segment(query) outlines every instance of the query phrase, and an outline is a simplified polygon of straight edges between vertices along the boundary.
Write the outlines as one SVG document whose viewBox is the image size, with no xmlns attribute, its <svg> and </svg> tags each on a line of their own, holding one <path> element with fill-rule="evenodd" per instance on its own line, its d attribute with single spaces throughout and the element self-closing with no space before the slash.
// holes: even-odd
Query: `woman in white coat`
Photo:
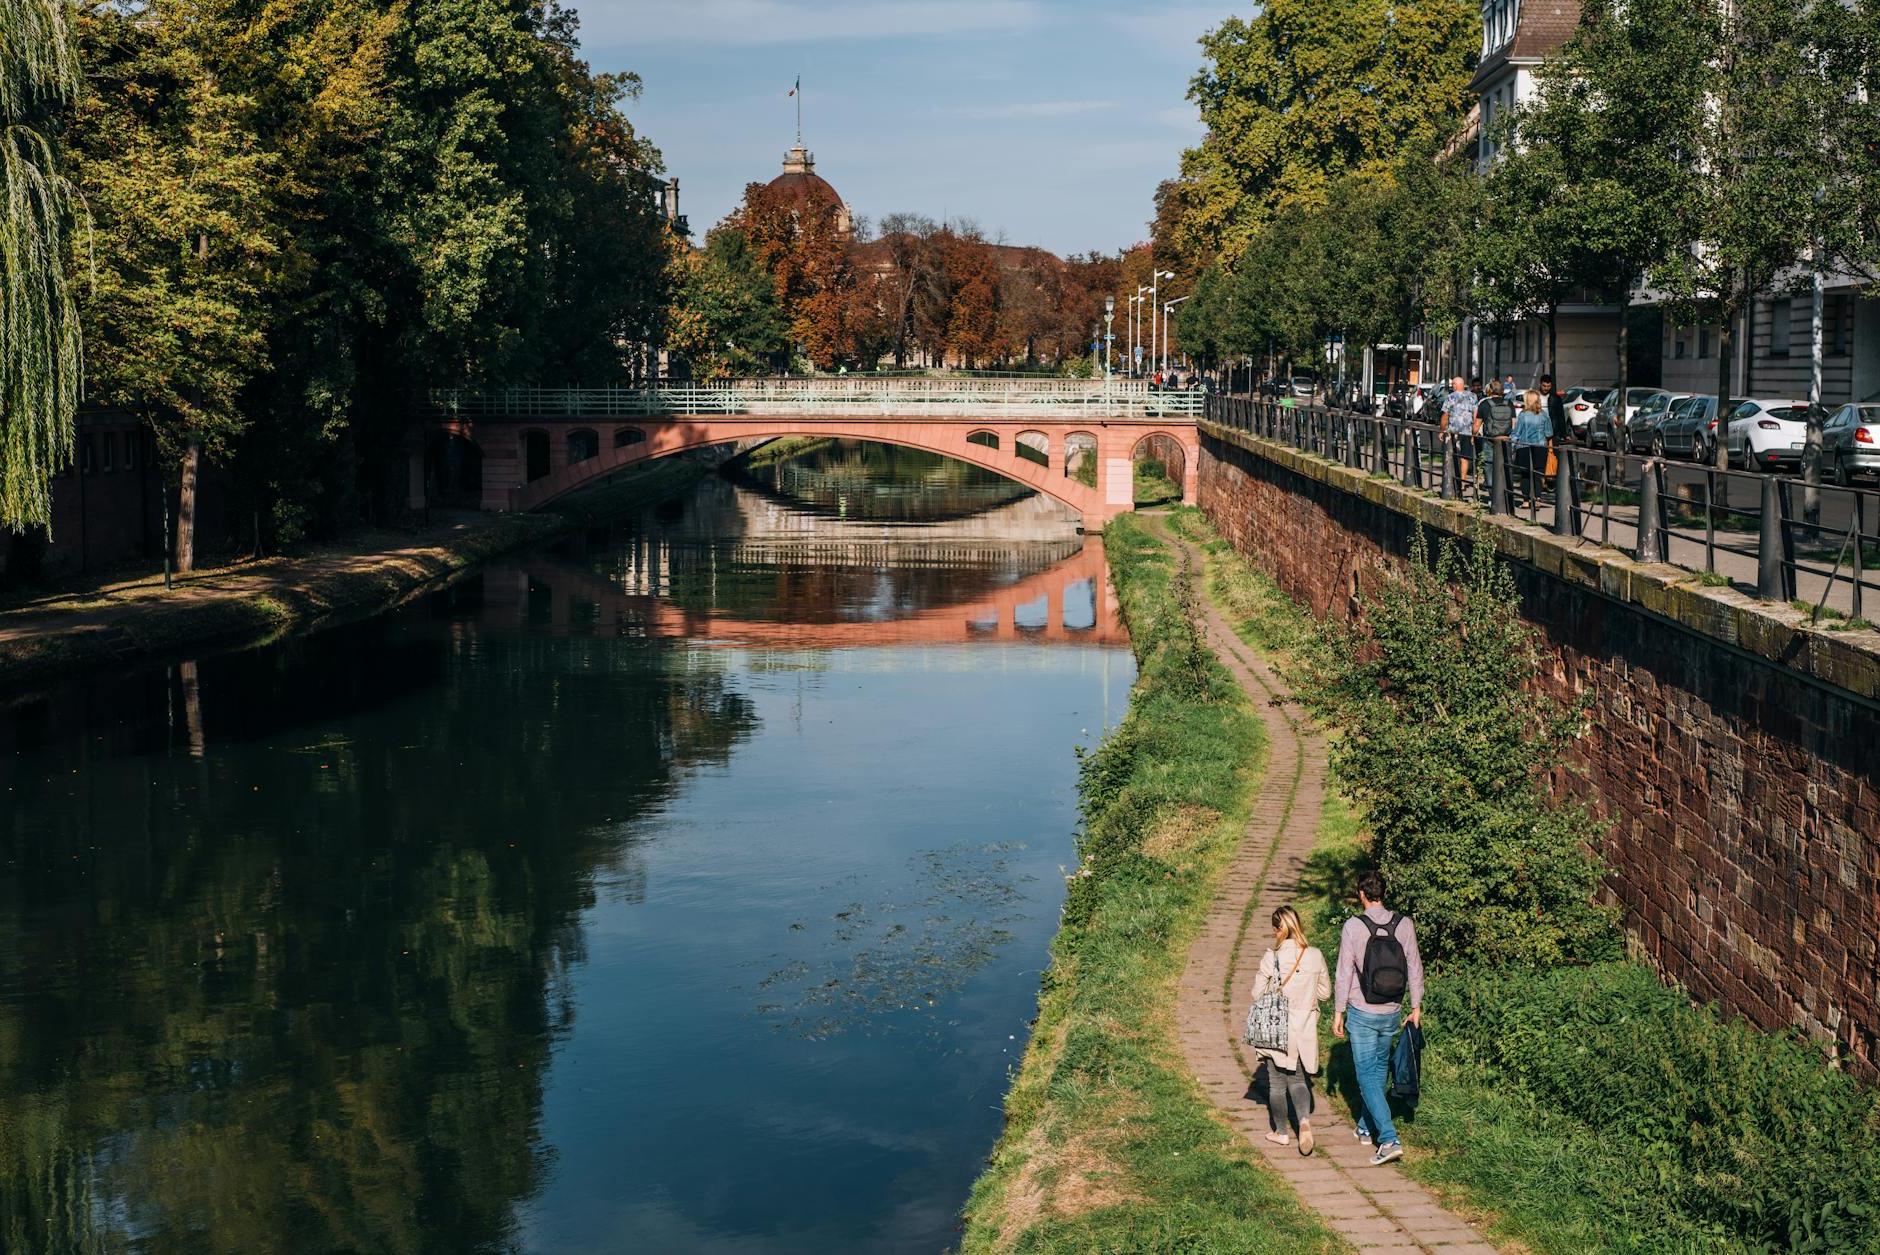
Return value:
<svg viewBox="0 0 1880 1255">
<path fill-rule="evenodd" d="M 1261 960 L 1253 993 L 1257 999 L 1277 979 L 1288 1004 L 1288 1030 L 1286 1050 L 1261 1049 L 1259 1053 L 1268 1061 L 1268 1103 L 1273 1130 L 1266 1135 L 1269 1141 L 1282 1146 L 1290 1143 L 1288 1109 L 1289 1102 L 1297 1124 L 1300 1154 L 1311 1155 L 1315 1138 L 1310 1124 L 1311 1098 L 1306 1077 L 1319 1071 L 1318 1036 L 1320 1005 L 1334 991 L 1325 959 L 1320 949 L 1309 946 L 1299 915 L 1291 906 L 1281 906 L 1273 912 L 1274 943 Z"/>
</svg>

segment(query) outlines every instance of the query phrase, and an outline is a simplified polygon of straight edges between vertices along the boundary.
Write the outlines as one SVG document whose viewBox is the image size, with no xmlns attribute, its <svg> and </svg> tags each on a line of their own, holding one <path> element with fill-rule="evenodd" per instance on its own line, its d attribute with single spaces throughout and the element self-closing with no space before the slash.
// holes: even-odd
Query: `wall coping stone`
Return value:
<svg viewBox="0 0 1880 1255">
<path fill-rule="evenodd" d="M 1484 523 L 1493 533 L 1498 553 L 1564 581 L 1634 607 L 1694 633 L 1797 672 L 1841 692 L 1880 706 L 1880 629 L 1831 631 L 1808 624 L 1808 616 L 1786 603 L 1758 600 L 1730 587 L 1703 585 L 1692 571 L 1665 563 L 1643 563 L 1591 539 L 1571 540 L 1555 536 L 1551 530 L 1510 517 L 1488 515 L 1475 506 L 1402 486 L 1396 480 L 1345 466 L 1281 443 L 1203 420 L 1198 423 L 1204 437 L 1241 448 L 1283 468 L 1420 522 L 1450 537 L 1469 537 Z"/>
</svg>

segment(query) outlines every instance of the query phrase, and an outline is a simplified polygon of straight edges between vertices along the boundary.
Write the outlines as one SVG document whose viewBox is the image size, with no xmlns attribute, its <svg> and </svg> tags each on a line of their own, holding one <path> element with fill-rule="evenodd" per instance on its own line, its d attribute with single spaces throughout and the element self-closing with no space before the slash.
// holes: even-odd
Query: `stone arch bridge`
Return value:
<svg viewBox="0 0 1880 1255">
<path fill-rule="evenodd" d="M 923 378 L 879 380 L 856 377 L 821 380 L 757 380 L 633 389 L 517 389 L 485 392 L 443 391 L 433 394 L 424 445 L 412 452 L 411 505 L 421 508 L 448 461 L 476 466 L 475 495 L 484 510 L 534 510 L 632 464 L 696 448 L 744 440 L 791 436 L 837 437 L 921 448 L 991 470 L 1068 505 L 1092 531 L 1134 506 L 1133 459 L 1147 449 L 1163 459 L 1192 502 L 1199 447 L 1196 423 L 1203 397 L 1196 391 L 1152 391 L 1139 381 Z"/>
</svg>

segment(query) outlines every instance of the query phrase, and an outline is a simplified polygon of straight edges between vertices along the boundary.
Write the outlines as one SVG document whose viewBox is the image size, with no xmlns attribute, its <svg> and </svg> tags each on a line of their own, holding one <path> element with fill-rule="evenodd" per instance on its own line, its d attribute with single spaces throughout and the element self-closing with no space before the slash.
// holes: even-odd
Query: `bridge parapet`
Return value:
<svg viewBox="0 0 1880 1255">
<path fill-rule="evenodd" d="M 1202 411 L 1203 395 L 1200 391 L 1150 389 L 1138 381 L 921 379 L 881 380 L 840 378 L 824 380 L 751 380 L 705 385 L 680 385 L 645 388 L 518 388 L 494 390 L 433 390 L 429 401 L 436 416 L 455 418 L 627 418 L 742 415 L 760 417 L 829 414 L 905 418 L 917 421 L 952 418 L 1063 421 L 1084 420 L 1193 421 Z"/>
</svg>

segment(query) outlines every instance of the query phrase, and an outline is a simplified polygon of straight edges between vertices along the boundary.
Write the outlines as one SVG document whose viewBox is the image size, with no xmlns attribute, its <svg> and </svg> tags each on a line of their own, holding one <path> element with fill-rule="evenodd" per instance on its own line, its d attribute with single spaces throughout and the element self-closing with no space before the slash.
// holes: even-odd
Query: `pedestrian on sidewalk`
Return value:
<svg viewBox="0 0 1880 1255">
<path fill-rule="evenodd" d="M 1545 405 L 1556 447 L 1563 447 L 1573 439 L 1573 431 L 1564 400 L 1551 375 L 1542 375 L 1537 384 Z"/>
<path fill-rule="evenodd" d="M 1535 506 L 1547 459 L 1548 443 L 1553 434 L 1553 424 L 1542 408 L 1543 394 L 1537 390 L 1529 390 L 1523 394 L 1522 407 L 1514 419 L 1511 441 L 1515 459 L 1515 485 L 1524 489 L 1526 505 L 1531 509 Z"/>
<path fill-rule="evenodd" d="M 1402 1157 L 1401 1142 L 1391 1116 L 1385 1090 L 1391 1047 L 1406 995 L 1410 1006 L 1408 1021 L 1419 1025 L 1424 987 L 1423 970 L 1412 920 L 1384 907 L 1382 876 L 1373 869 L 1359 875 L 1357 891 L 1361 912 L 1346 921 L 1341 932 L 1337 964 L 1334 1036 L 1343 1040 L 1348 1036 L 1363 1109 L 1356 1126 L 1360 1142 L 1376 1144 L 1372 1165 L 1380 1166 Z"/>
<path fill-rule="evenodd" d="M 1272 1128 L 1266 1139 L 1283 1147 L 1290 1141 L 1288 1130 L 1296 1123 L 1300 1155 L 1312 1155 L 1315 1141 L 1310 1119 L 1312 1104 L 1309 1076 L 1319 1071 L 1317 1036 L 1321 1003 L 1333 993 L 1330 974 L 1322 951 L 1309 945 L 1298 912 L 1290 906 L 1281 906 L 1271 913 L 1274 941 L 1260 962 L 1254 990 L 1256 999 L 1276 983 L 1288 1006 L 1288 1031 L 1285 1049 L 1260 1048 L 1259 1053 L 1268 1063 L 1268 1105 Z M 1293 1118 L 1288 1119 L 1289 1100 Z"/>
<path fill-rule="evenodd" d="M 1484 471 L 1483 480 L 1488 490 L 1493 491 L 1493 474 L 1492 441 L 1509 437 L 1513 431 L 1515 415 L 1511 401 L 1503 395 L 1500 381 L 1490 381 L 1487 394 L 1478 405 L 1476 427 Z"/>
<path fill-rule="evenodd" d="M 1458 375 L 1450 380 L 1451 388 L 1440 409 L 1445 422 L 1444 439 L 1454 445 L 1460 478 L 1467 479 L 1474 450 L 1474 421 L 1479 398 L 1466 387 L 1464 379 Z"/>
</svg>

